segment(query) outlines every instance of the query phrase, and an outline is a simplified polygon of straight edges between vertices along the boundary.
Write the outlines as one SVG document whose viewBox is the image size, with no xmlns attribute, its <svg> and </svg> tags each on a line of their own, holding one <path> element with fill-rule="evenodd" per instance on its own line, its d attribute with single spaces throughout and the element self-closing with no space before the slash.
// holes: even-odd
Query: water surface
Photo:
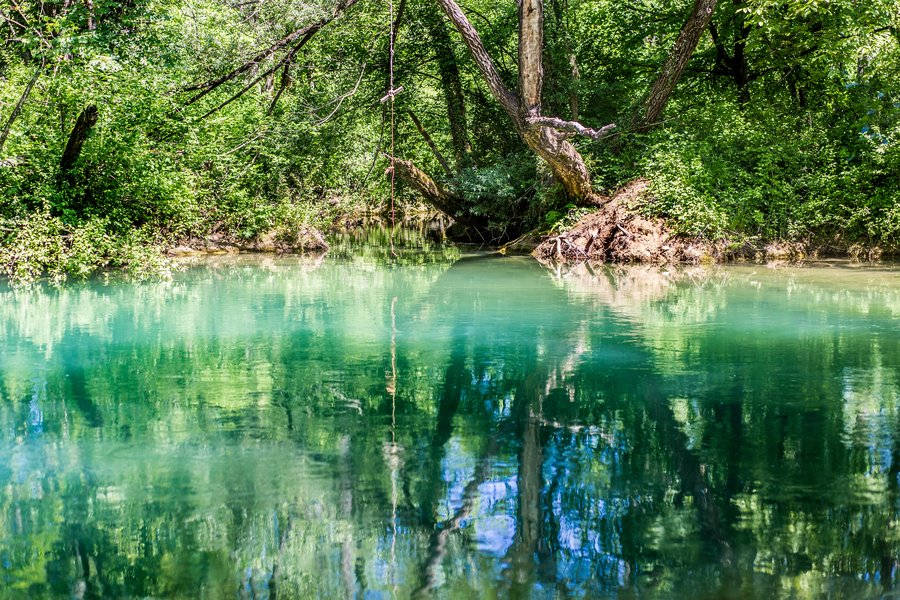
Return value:
<svg viewBox="0 0 900 600">
<path fill-rule="evenodd" d="M 324 259 L 255 257 L 208 259 L 163 283 L 104 282 L 16 291 L 0 287 L 0 597 L 369 598 L 569 597 L 666 598 L 878 597 L 897 593 L 900 558 L 900 271 L 831 265 L 817 268 L 722 267 L 711 269 L 604 268 L 552 271 L 526 259 L 401 250 L 397 259 L 385 251 L 336 252 Z"/>
</svg>

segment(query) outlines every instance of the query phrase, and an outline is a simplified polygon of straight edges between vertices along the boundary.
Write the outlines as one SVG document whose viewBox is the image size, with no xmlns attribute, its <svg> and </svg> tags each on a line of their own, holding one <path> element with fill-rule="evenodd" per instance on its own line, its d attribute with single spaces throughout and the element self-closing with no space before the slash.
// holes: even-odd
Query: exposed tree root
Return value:
<svg viewBox="0 0 900 600">
<path fill-rule="evenodd" d="M 585 216 L 569 229 L 558 234 L 544 237 L 531 254 L 544 264 L 575 263 L 602 263 L 695 264 L 717 262 L 799 263 L 824 257 L 847 257 L 856 261 L 872 261 L 881 258 L 882 249 L 878 247 L 866 248 L 859 246 L 823 245 L 812 242 L 749 240 L 738 242 L 727 239 L 712 241 L 675 234 L 662 219 L 642 217 L 632 208 L 646 201 L 645 197 L 649 192 L 649 181 L 641 178 L 633 181 L 603 200 L 604 204 L 597 210 Z M 505 246 L 501 251 L 522 251 L 533 239 L 533 234 L 527 234 Z"/>
<path fill-rule="evenodd" d="M 585 216 L 567 231 L 548 237 L 534 250 L 533 255 L 542 262 L 590 261 L 624 263 L 696 263 L 718 260 L 722 254 L 722 248 L 707 242 L 675 235 L 662 220 L 643 217 L 629 208 L 638 202 L 648 193 L 649 183 L 646 179 L 638 179 L 631 182 L 608 198 L 600 209 Z"/>
</svg>

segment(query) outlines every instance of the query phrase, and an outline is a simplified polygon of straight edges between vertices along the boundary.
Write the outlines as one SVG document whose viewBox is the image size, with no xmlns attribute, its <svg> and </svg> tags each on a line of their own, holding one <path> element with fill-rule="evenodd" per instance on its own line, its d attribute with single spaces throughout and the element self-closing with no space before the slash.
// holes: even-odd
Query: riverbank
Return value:
<svg viewBox="0 0 900 600">
<path fill-rule="evenodd" d="M 744 236 L 712 240 L 676 234 L 662 219 L 643 215 L 633 208 L 647 195 L 647 181 L 638 179 L 608 197 L 608 203 L 598 210 L 583 212 L 578 218 L 545 231 L 534 230 L 501 246 L 454 242 L 452 220 L 441 213 L 420 209 L 394 213 L 393 235 L 390 217 L 377 212 L 347 211 L 329 219 L 318 219 L 316 224 L 290 223 L 267 229 L 247 239 L 220 227 L 206 234 L 174 236 L 145 226 L 119 234 L 112 233 L 106 221 L 94 218 L 77 226 L 66 225 L 59 218 L 40 213 L 18 222 L 6 222 L 0 240 L 0 273 L 17 285 L 45 278 L 55 282 L 89 277 L 101 272 L 118 271 L 139 278 L 168 277 L 173 257 L 250 253 L 293 254 L 327 254 L 336 239 L 371 237 L 370 231 L 382 231 L 373 244 L 383 244 L 386 253 L 409 248 L 421 249 L 425 239 L 431 252 L 439 245 L 470 247 L 506 254 L 529 254 L 545 265 L 588 262 L 597 263 L 698 264 L 744 262 L 777 262 L 800 263 L 827 258 L 838 258 L 861 262 L 874 262 L 896 258 L 898 249 L 857 243 L 769 240 Z"/>
<path fill-rule="evenodd" d="M 584 215 L 572 224 L 552 233 L 531 232 L 503 247 L 505 252 L 528 252 L 542 263 L 573 262 L 684 264 L 785 261 L 798 263 L 823 258 L 845 258 L 850 260 L 870 262 L 897 255 L 897 248 L 887 249 L 875 244 L 847 243 L 840 240 L 781 240 L 735 234 L 714 239 L 678 234 L 662 217 L 644 214 L 639 208 L 651 203 L 651 186 L 648 180 L 640 178 L 632 181 L 604 198 L 603 206 Z"/>
</svg>

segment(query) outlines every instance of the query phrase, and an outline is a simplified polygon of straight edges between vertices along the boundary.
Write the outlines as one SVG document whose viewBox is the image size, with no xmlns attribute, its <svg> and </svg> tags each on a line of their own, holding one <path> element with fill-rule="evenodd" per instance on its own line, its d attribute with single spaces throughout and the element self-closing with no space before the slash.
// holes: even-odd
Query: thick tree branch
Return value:
<svg viewBox="0 0 900 600">
<path fill-rule="evenodd" d="M 597 140 L 602 139 L 611 135 L 616 126 L 614 123 L 608 124 L 598 129 L 589 128 L 575 121 L 568 121 L 554 117 L 538 116 L 526 117 L 526 124 L 536 126 L 550 127 L 558 131 L 581 135 L 587 137 Z"/>
<path fill-rule="evenodd" d="M 222 85 L 234 79 L 262 61 L 268 59 L 284 48 L 291 47 L 290 51 L 285 57 L 278 61 L 274 67 L 267 70 L 236 94 L 214 109 L 203 115 L 202 119 L 217 111 L 243 94 L 259 81 L 290 61 L 297 52 L 321 29 L 338 18 L 359 0 L 342 0 L 336 6 L 330 15 L 295 31 L 282 38 L 243 64 L 222 76 L 213 80 L 186 88 L 182 91 L 202 90 L 186 101 L 184 105 L 190 105 L 196 102 Z"/>
<path fill-rule="evenodd" d="M 217 78 L 203 83 L 186 87 L 181 91 L 193 91 L 200 90 L 200 92 L 186 101 L 185 105 L 193 104 L 223 84 L 228 82 L 250 69 L 255 65 L 269 58 L 283 48 L 288 46 L 317 26 L 319 22 L 306 26 L 291 33 L 276 42 L 233 70 Z"/>
<path fill-rule="evenodd" d="M 445 190 L 426 173 L 417 167 L 410 161 L 392 156 L 385 153 L 384 155 L 391 163 L 391 168 L 395 169 L 396 174 L 413 186 L 434 206 L 451 217 L 455 217 L 458 210 L 457 198 Z"/>
</svg>

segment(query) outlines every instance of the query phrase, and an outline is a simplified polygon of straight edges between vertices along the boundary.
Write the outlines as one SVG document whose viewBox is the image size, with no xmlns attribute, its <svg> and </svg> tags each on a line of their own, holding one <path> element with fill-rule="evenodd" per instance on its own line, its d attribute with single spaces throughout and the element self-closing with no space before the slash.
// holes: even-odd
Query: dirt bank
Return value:
<svg viewBox="0 0 900 600">
<path fill-rule="evenodd" d="M 673 232 L 662 219 L 642 216 L 632 208 L 640 205 L 649 191 L 650 183 L 645 179 L 637 179 L 605 198 L 605 204 L 599 209 L 584 216 L 571 227 L 559 233 L 541 237 L 529 234 L 510 244 L 504 249 L 513 252 L 520 252 L 537 242 L 531 254 L 543 263 L 579 262 L 671 264 L 676 263 L 693 264 L 736 261 L 768 262 L 773 261 L 797 262 L 827 257 L 843 257 L 861 261 L 876 261 L 884 254 L 881 248 L 858 245 L 820 244 L 780 241 L 758 242 L 736 242 L 728 239 L 713 241 L 679 235 Z"/>
</svg>

